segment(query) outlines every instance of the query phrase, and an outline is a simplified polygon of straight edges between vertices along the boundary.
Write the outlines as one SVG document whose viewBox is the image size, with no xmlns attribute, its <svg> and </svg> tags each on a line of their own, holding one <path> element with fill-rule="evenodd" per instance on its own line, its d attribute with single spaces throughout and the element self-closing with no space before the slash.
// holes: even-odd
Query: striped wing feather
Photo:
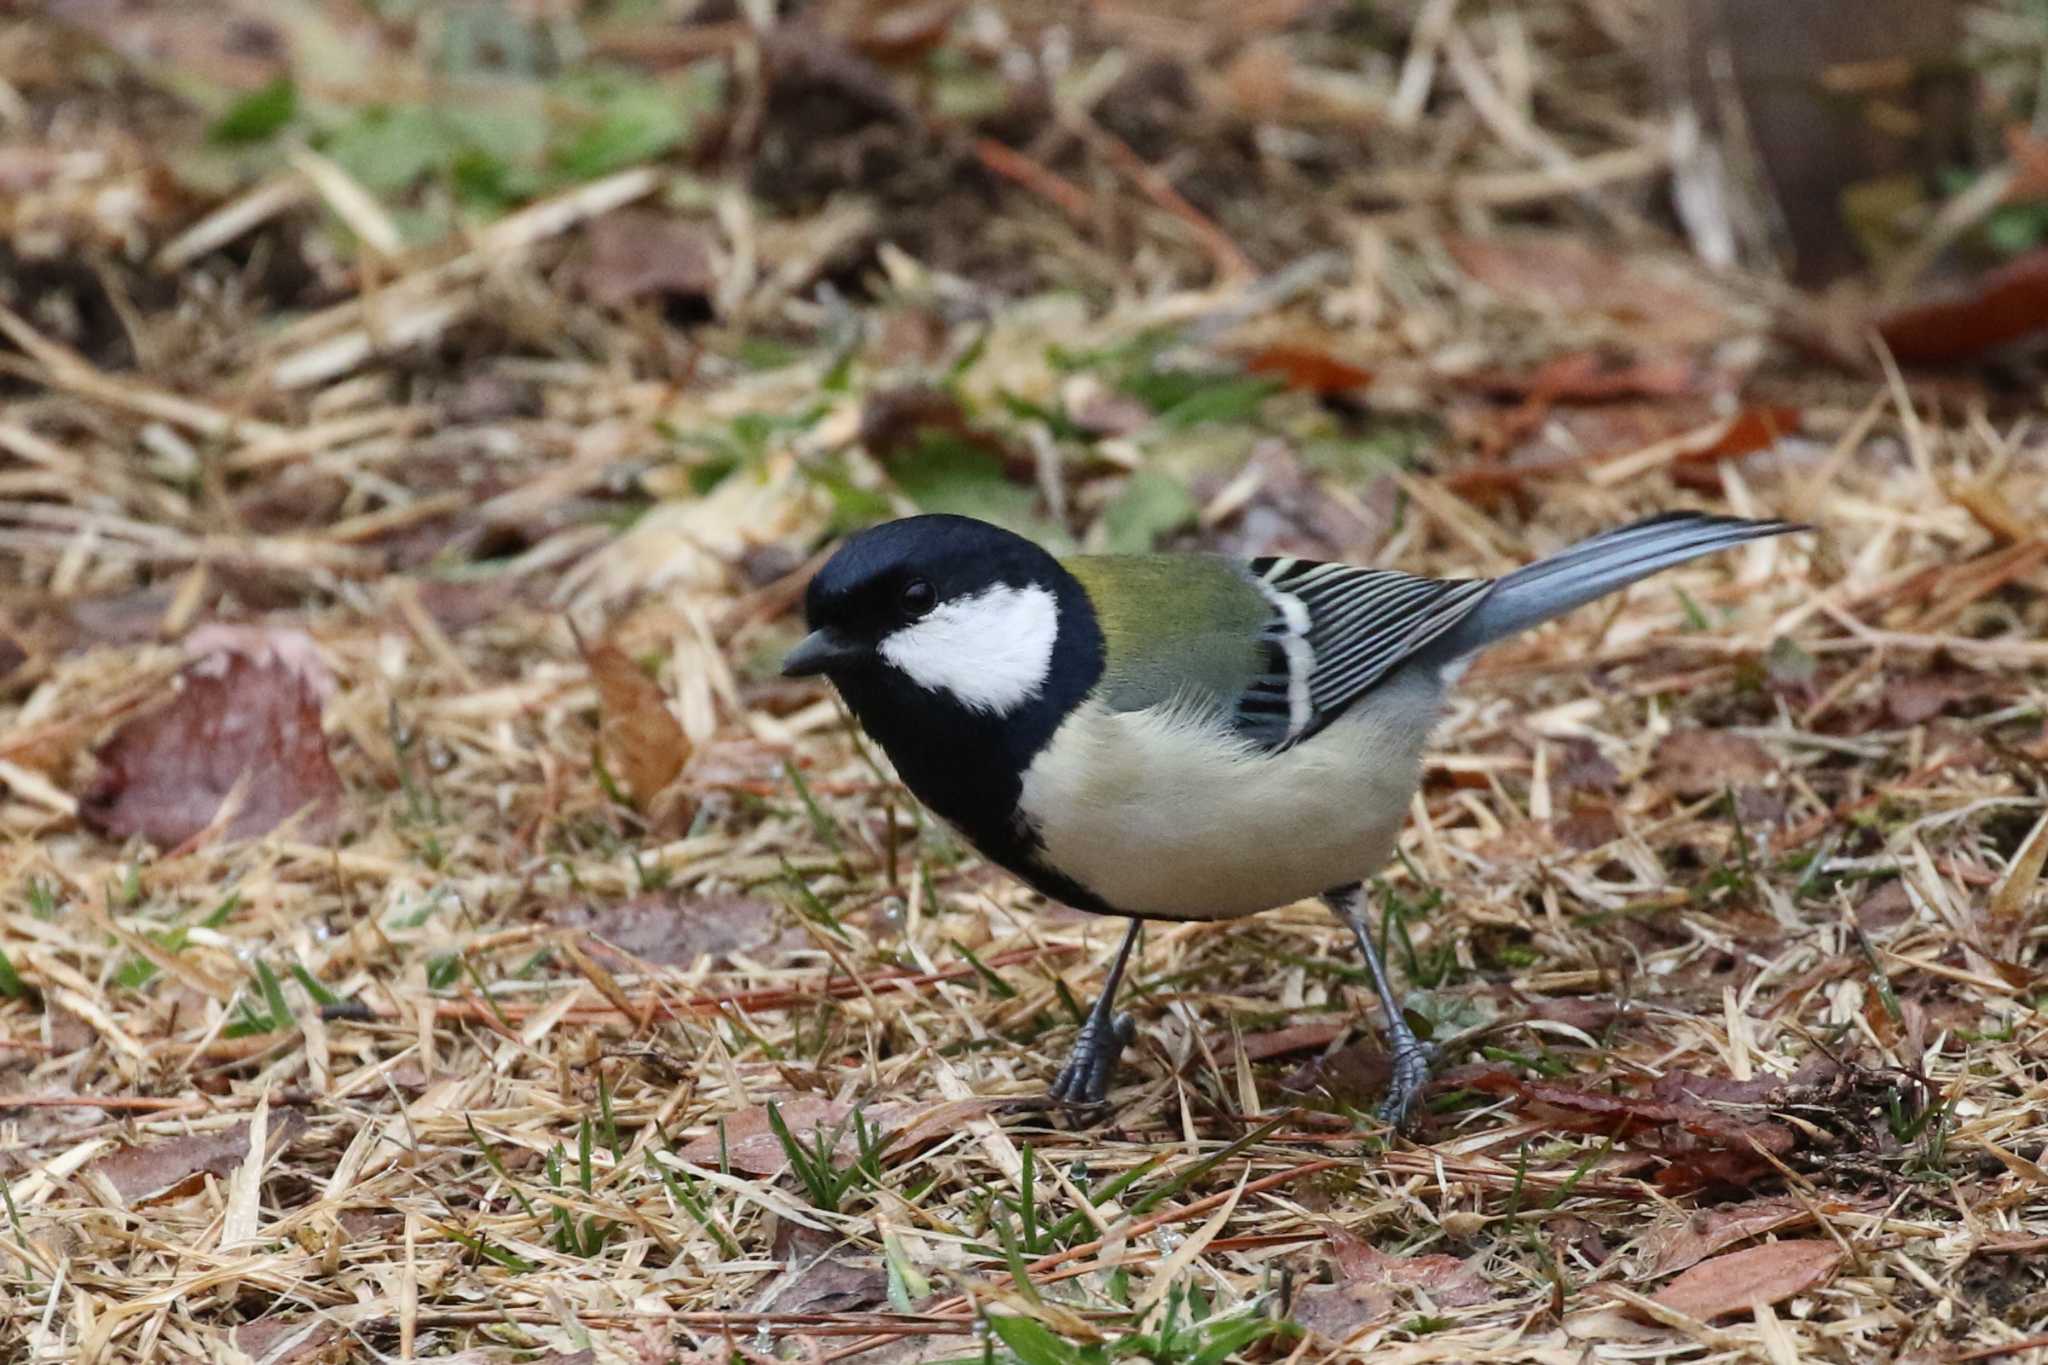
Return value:
<svg viewBox="0 0 2048 1365">
<path fill-rule="evenodd" d="M 1310 737 L 1341 714 L 1406 659 L 1466 618 L 1493 586 L 1493 580 L 1436 580 L 1393 571 L 1289 558 L 1254 559 L 1248 569 L 1273 610 L 1261 637 L 1267 667 L 1238 702 L 1239 731 L 1270 747 L 1283 748 Z"/>
</svg>

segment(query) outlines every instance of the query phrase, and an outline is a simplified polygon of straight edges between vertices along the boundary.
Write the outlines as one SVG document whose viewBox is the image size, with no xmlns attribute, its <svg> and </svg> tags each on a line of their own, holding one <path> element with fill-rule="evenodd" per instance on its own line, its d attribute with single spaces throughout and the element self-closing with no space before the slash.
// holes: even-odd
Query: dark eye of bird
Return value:
<svg viewBox="0 0 2048 1365">
<path fill-rule="evenodd" d="M 911 579 L 901 590 L 899 600 L 901 610 L 910 619 L 920 618 L 928 614 L 936 604 L 936 591 L 926 579 Z"/>
</svg>

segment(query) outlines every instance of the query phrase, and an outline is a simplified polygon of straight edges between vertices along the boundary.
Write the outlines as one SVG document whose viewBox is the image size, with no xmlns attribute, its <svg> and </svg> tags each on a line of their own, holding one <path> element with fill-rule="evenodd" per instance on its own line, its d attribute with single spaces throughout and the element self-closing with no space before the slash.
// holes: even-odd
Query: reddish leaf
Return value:
<svg viewBox="0 0 2048 1365">
<path fill-rule="evenodd" d="M 1274 344 L 1254 350 L 1242 359 L 1248 372 L 1275 377 L 1292 389 L 1319 394 L 1334 394 L 1364 389 L 1373 383 L 1374 372 L 1342 360 L 1324 350 L 1304 345 Z"/>
<path fill-rule="evenodd" d="M 963 5 L 963 0 L 885 0 L 881 3 L 871 2 L 858 5 L 860 12 L 847 35 L 849 43 L 864 56 L 881 63 L 906 63 L 922 57 L 942 41 Z"/>
<path fill-rule="evenodd" d="M 1694 1265 L 1653 1296 L 1654 1302 L 1702 1321 L 1753 1311 L 1759 1305 L 1775 1304 L 1827 1282 L 1842 1259 L 1842 1249 L 1830 1240 L 1805 1239 L 1772 1243 L 1729 1253 Z"/>
<path fill-rule="evenodd" d="M 1682 462 L 1705 463 L 1738 457 L 1771 447 L 1784 437 L 1799 430 L 1802 420 L 1801 409 L 1780 405 L 1763 405 L 1743 408 L 1713 440 L 1698 448 L 1685 451 L 1680 457 Z"/>
<path fill-rule="evenodd" d="M 1784 406 L 1756 406 L 1740 410 L 1713 439 L 1697 447 L 1681 451 L 1672 467 L 1672 478 L 1681 485 L 1701 491 L 1718 494 L 1722 491 L 1723 480 L 1717 464 L 1771 448 L 1782 438 L 1797 431 L 1803 421 L 1800 409 Z"/>
<path fill-rule="evenodd" d="M 239 782 L 242 802 L 223 832 L 228 839 L 256 838 L 303 811 L 299 834 L 316 843 L 330 837 L 340 814 L 342 790 L 321 726 L 321 702 L 332 683 L 311 641 L 300 632 L 209 626 L 194 632 L 188 644 L 201 656 L 179 674 L 168 702 L 127 721 L 97 753 L 102 772 L 81 799 L 81 813 L 92 826 L 116 838 L 140 834 L 163 847 L 182 844 L 210 826 Z"/>
<path fill-rule="evenodd" d="M 656 800 L 681 772 L 692 750 L 687 736 L 669 709 L 660 688 L 623 650 L 608 641 L 582 647 L 583 657 L 598 691 L 600 715 L 600 746 L 607 769 L 640 811 L 653 812 Z"/>
<path fill-rule="evenodd" d="M 1941 297 L 1895 309 L 1877 319 L 1876 330 L 1896 358 L 1904 364 L 1941 365 L 1969 360 L 2048 328 L 2048 248 L 2038 248 L 1976 278 L 1965 288 Z"/>
</svg>

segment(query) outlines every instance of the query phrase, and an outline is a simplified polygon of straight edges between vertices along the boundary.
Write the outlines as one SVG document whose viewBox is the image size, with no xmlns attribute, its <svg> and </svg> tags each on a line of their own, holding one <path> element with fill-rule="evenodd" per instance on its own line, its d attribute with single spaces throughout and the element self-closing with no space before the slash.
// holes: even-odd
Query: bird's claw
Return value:
<svg viewBox="0 0 2048 1365">
<path fill-rule="evenodd" d="M 1394 1040 L 1391 1077 L 1386 1097 L 1377 1112 L 1377 1117 L 1397 1130 L 1405 1128 L 1413 1114 L 1413 1108 L 1428 1080 L 1435 1049 L 1411 1036 Z"/>
<path fill-rule="evenodd" d="M 1129 1013 L 1120 1013 L 1111 1018 L 1092 1013 L 1081 1029 L 1068 1059 L 1049 1090 L 1049 1098 L 1056 1102 L 1078 1107 L 1096 1106 L 1105 1103 L 1117 1064 L 1124 1050 L 1136 1037 L 1136 1022 Z"/>
</svg>

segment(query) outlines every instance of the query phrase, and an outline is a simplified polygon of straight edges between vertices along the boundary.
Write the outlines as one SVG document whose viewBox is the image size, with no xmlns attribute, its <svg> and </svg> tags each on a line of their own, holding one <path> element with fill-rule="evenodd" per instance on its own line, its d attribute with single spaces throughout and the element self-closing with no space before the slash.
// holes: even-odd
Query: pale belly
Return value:
<svg viewBox="0 0 2048 1365">
<path fill-rule="evenodd" d="M 1176 919 L 1232 918 L 1283 905 L 1378 874 L 1391 853 L 1418 781 L 1422 744 L 1437 715 L 1441 692 L 1421 681 L 1377 692 L 1372 701 L 1296 747 L 1274 755 L 1250 750 L 1183 716 L 1164 711 L 1116 712 L 1091 704 L 1067 720 L 1026 774 L 1020 805 L 1043 841 L 1045 860 L 1122 912 Z"/>
</svg>

